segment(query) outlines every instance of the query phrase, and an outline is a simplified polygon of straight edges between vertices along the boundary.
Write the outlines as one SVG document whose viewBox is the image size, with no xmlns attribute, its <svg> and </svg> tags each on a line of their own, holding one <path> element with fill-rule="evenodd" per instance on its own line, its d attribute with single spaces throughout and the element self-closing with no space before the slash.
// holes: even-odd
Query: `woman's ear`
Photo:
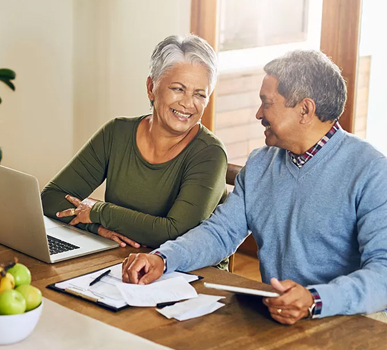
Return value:
<svg viewBox="0 0 387 350">
<path fill-rule="evenodd" d="M 300 120 L 301 124 L 305 124 L 310 123 L 313 119 L 315 115 L 315 112 L 316 108 L 314 100 L 310 98 L 306 98 L 301 101 L 300 106 L 301 110 L 300 115 L 301 113 L 301 118 Z"/>
<path fill-rule="evenodd" d="M 152 78 L 148 76 L 146 83 L 147 90 L 147 94 L 150 101 L 153 106 L 154 96 L 153 90 L 154 88 L 154 84 Z"/>
</svg>

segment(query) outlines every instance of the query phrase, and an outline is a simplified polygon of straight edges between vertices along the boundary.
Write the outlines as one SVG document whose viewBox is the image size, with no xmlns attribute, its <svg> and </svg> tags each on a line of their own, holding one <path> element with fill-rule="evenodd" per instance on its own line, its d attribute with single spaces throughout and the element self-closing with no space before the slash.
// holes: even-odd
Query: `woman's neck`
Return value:
<svg viewBox="0 0 387 350">
<path fill-rule="evenodd" d="M 137 131 L 137 145 L 142 156 L 149 162 L 153 164 L 158 164 L 166 162 L 174 158 L 183 151 L 194 138 L 199 130 L 199 123 L 185 133 L 176 135 L 169 132 L 159 124 L 155 122 L 151 115 L 145 118 L 141 121 Z"/>
</svg>

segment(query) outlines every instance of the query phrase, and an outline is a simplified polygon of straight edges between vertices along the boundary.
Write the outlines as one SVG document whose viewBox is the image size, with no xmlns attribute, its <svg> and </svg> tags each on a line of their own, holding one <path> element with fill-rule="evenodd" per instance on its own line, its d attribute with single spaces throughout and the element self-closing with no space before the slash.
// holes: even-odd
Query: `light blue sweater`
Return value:
<svg viewBox="0 0 387 350">
<path fill-rule="evenodd" d="M 250 230 L 259 247 L 258 255 L 263 282 L 269 283 L 272 276 L 282 280 L 291 279 L 305 286 L 313 286 L 320 293 L 323 304 L 321 317 L 342 314 L 370 313 L 386 308 L 387 304 L 387 159 L 367 143 L 340 129 L 317 154 L 300 169 L 292 163 L 285 150 L 274 147 L 264 147 L 253 151 L 237 179 L 235 188 L 223 205 L 219 206 L 211 218 L 175 241 L 168 241 L 159 249 L 167 258 L 168 271 L 177 269 L 187 271 L 218 263 L 223 258 L 235 252 Z"/>
</svg>

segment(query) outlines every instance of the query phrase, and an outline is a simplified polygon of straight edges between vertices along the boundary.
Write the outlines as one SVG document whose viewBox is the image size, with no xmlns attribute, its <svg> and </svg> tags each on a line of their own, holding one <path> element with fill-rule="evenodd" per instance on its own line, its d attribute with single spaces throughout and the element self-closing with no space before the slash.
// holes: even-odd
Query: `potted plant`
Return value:
<svg viewBox="0 0 387 350">
<path fill-rule="evenodd" d="M 14 92 L 15 91 L 15 87 L 11 80 L 14 80 L 16 76 L 15 72 L 9 69 L 3 68 L 4 69 L 0 69 L 0 81 L 1 81 L 11 88 Z M 0 147 L 0 163 L 2 158 L 2 152 Z M 0 98 L 0 105 L 2 101 L 0 96 Z"/>
</svg>

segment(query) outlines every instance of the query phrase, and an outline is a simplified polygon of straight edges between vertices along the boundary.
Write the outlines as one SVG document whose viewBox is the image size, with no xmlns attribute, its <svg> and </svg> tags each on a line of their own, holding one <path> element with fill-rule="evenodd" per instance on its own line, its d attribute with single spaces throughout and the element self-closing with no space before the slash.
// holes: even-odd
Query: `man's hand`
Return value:
<svg viewBox="0 0 387 350">
<path fill-rule="evenodd" d="M 271 278 L 271 286 L 283 294 L 281 296 L 273 298 L 265 298 L 263 301 L 268 308 L 273 318 L 283 324 L 294 324 L 301 319 L 308 316 L 309 312 L 309 307 L 311 307 L 314 301 L 313 297 L 309 290 L 294 281 L 286 280 L 281 282 L 275 278 Z"/>
<path fill-rule="evenodd" d="M 116 242 L 122 247 L 126 247 L 126 245 L 132 246 L 132 247 L 136 248 L 140 248 L 141 246 L 140 244 L 123 235 L 111 230 L 109 230 L 104 227 L 100 225 L 98 229 L 98 234 L 103 237 L 107 238 Z"/>
<path fill-rule="evenodd" d="M 164 262 L 162 258 L 157 255 L 151 254 L 139 253 L 137 254 L 131 254 L 123 261 L 122 270 L 122 279 L 124 283 L 142 284 L 140 285 L 148 284 L 161 277 L 164 271 Z"/>
</svg>

